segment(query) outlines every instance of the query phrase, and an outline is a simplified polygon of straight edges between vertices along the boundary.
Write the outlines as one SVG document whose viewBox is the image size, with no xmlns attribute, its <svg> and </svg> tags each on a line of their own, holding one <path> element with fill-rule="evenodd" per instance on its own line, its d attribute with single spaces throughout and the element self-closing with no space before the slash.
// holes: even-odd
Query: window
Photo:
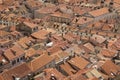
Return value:
<svg viewBox="0 0 120 80">
<path fill-rule="evenodd" d="M 33 32 L 34 31 L 38 30 L 38 27 L 34 27 L 36 28 L 33 28 Z"/>
<path fill-rule="evenodd" d="M 0 47 L 3 48 L 2 44 Z"/>
<path fill-rule="evenodd" d="M 33 28 L 33 32 L 34 31 L 37 29 Z"/>
<path fill-rule="evenodd" d="M 15 59 L 13 62 L 12 60 L 12 65 L 16 64 L 16 63 Z"/>
<path fill-rule="evenodd" d="M 3 62 L 0 62 L 0 66 L 4 65 L 3 64 Z"/>
<path fill-rule="evenodd" d="M 9 36 L 8 37 L 11 41 L 11 37 Z"/>
<path fill-rule="evenodd" d="M 20 59 L 21 60 L 23 60 L 22 56 Z"/>
<path fill-rule="evenodd" d="M 24 56 L 20 58 L 20 60 L 24 60 L 26 58 Z"/>
<path fill-rule="evenodd" d="M 17 62 L 19 62 L 19 58 L 18 57 Z"/>
</svg>

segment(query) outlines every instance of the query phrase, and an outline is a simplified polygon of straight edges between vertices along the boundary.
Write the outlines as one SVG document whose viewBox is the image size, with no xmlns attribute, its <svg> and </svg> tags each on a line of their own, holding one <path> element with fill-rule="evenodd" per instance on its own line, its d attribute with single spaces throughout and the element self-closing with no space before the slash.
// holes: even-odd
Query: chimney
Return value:
<svg viewBox="0 0 120 80">
<path fill-rule="evenodd" d="M 52 36 L 52 32 L 50 32 L 49 35 L 50 38 Z"/>
<path fill-rule="evenodd" d="M 16 77 L 14 75 L 12 76 L 13 80 L 20 80 L 20 78 Z"/>
<path fill-rule="evenodd" d="M 50 51 L 49 53 L 48 51 L 48 55 L 51 55 Z"/>
<path fill-rule="evenodd" d="M 114 6 L 113 0 L 111 0 L 109 4 L 109 9 L 113 9 L 113 4 Z"/>
<path fill-rule="evenodd" d="M 76 17 L 75 22 L 78 22 L 78 18 L 77 19 Z"/>
<path fill-rule="evenodd" d="M 104 7 L 105 0 L 101 0 L 101 7 Z"/>
<path fill-rule="evenodd" d="M 12 53 L 16 56 L 16 51 L 15 51 L 11 49 L 10 49 Z"/>
<path fill-rule="evenodd" d="M 54 74 L 51 74 L 50 80 L 57 80 L 57 79 Z"/>
<path fill-rule="evenodd" d="M 87 22 L 87 18 L 83 18 L 85 22 L 86 20 Z"/>
</svg>

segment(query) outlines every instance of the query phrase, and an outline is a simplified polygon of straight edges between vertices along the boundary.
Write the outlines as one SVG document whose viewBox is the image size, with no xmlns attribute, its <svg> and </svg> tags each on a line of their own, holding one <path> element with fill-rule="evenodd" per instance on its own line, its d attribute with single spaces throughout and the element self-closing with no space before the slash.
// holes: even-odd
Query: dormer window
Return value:
<svg viewBox="0 0 120 80">
<path fill-rule="evenodd" d="M 113 5 L 113 2 L 110 2 L 110 5 Z"/>
<path fill-rule="evenodd" d="M 34 27 L 36 28 L 33 28 L 33 32 L 34 31 L 38 30 L 38 27 Z"/>
<path fill-rule="evenodd" d="M 15 59 L 13 62 L 12 60 L 12 65 L 15 65 L 16 63 Z"/>
</svg>

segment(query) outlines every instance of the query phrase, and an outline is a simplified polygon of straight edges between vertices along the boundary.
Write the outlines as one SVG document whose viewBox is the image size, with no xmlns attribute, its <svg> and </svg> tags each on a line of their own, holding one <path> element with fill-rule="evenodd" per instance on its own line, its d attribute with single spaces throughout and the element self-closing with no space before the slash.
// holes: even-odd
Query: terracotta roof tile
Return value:
<svg viewBox="0 0 120 80">
<path fill-rule="evenodd" d="M 28 27 L 33 28 L 34 28 L 38 26 L 39 25 L 29 22 L 24 22 L 22 23 Z"/>
<path fill-rule="evenodd" d="M 67 63 L 65 63 L 59 66 L 62 68 L 63 71 L 64 69 L 65 73 L 66 71 L 68 75 L 71 75 L 76 73 L 76 71 Z"/>
<path fill-rule="evenodd" d="M 48 54 L 44 54 L 36 58 L 30 62 L 29 61 L 28 65 L 33 72 L 34 72 L 40 69 L 41 68 L 42 68 L 46 65 L 53 61 L 55 59 L 53 57 L 46 55 Z"/>
<path fill-rule="evenodd" d="M 3 72 L 3 73 L 0 74 L 1 77 L 2 75 L 3 80 L 13 80 L 13 76 L 18 78 L 22 78 L 26 76 L 31 73 L 31 72 L 30 68 L 25 64 L 27 63 L 23 63 L 15 67 Z"/>
<path fill-rule="evenodd" d="M 120 69 L 120 67 L 119 67 L 111 61 L 109 60 L 105 61 L 105 62 L 101 67 L 105 72 L 106 73 L 110 76 L 113 76 L 115 76 L 111 74 L 114 73 L 112 74 L 117 74 L 117 73 Z M 108 66 L 109 66 L 109 67 L 108 68 Z"/>
<path fill-rule="evenodd" d="M 88 23 L 94 20 L 92 19 L 94 18 L 85 17 L 81 17 L 80 19 L 79 17 L 77 24 L 81 25 L 84 24 Z"/>
<path fill-rule="evenodd" d="M 87 43 L 83 45 L 85 46 L 85 47 L 94 52 L 95 51 L 94 47 L 91 43 Z"/>
<path fill-rule="evenodd" d="M 15 45 L 11 48 L 6 50 L 4 54 L 5 56 L 8 60 L 12 60 L 19 57 L 19 56 L 24 55 L 24 51 L 20 46 L 16 45 Z"/>
<path fill-rule="evenodd" d="M 96 17 L 109 13 L 108 8 L 104 7 L 106 8 L 103 8 L 89 12 L 89 14 L 95 17 Z"/>
<path fill-rule="evenodd" d="M 51 33 L 46 30 L 39 30 L 39 31 L 32 33 L 31 36 L 37 39 L 46 39 L 48 34 Z"/>
<path fill-rule="evenodd" d="M 26 49 L 28 48 L 28 44 L 32 42 L 30 41 L 32 41 L 34 40 L 30 37 L 22 37 L 24 38 L 20 38 L 20 40 L 16 42 L 23 48 Z"/>
<path fill-rule="evenodd" d="M 68 62 L 73 65 L 79 67 L 77 68 L 82 69 L 86 68 L 89 63 L 88 61 L 81 57 L 79 57 L 75 56 L 77 57 L 73 58 L 70 60 Z"/>
<path fill-rule="evenodd" d="M 107 57 L 114 57 L 117 52 L 117 51 L 109 49 L 102 49 L 100 53 L 104 56 Z"/>
<path fill-rule="evenodd" d="M 94 35 L 90 38 L 95 41 L 96 41 L 96 42 L 101 44 L 102 43 L 107 39 L 102 36 L 98 35 Z"/>
<path fill-rule="evenodd" d="M 115 46 L 113 47 L 117 50 L 120 50 L 120 38 L 111 46 Z"/>
<path fill-rule="evenodd" d="M 25 51 L 25 55 L 26 59 L 27 57 L 31 57 L 35 55 L 36 54 L 36 50 L 32 48 L 29 48 L 29 49 Z"/>
<path fill-rule="evenodd" d="M 5 36 L 10 35 L 10 33 L 2 30 L 0 30 L 0 37 L 4 37 Z"/>
<path fill-rule="evenodd" d="M 46 80 L 49 80 L 52 74 L 53 75 L 59 80 L 62 80 L 66 77 L 60 73 L 60 72 L 53 68 L 48 68 L 50 69 L 46 69 L 43 71 L 47 74 L 45 76 Z"/>
</svg>

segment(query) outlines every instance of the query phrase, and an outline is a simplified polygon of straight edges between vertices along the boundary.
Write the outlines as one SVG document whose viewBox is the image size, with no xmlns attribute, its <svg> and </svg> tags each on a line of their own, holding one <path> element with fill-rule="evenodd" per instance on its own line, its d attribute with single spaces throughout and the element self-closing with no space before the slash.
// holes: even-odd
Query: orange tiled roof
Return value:
<svg viewBox="0 0 120 80">
<path fill-rule="evenodd" d="M 98 9 L 93 11 L 89 12 L 89 14 L 95 17 L 96 17 L 109 13 L 108 8 L 105 7 L 105 8 Z"/>
<path fill-rule="evenodd" d="M 69 14 L 62 13 L 58 12 L 56 12 L 50 15 L 56 17 L 61 17 L 65 18 L 72 19 L 72 16 Z"/>
<path fill-rule="evenodd" d="M 77 57 L 73 58 L 69 61 L 68 62 L 73 65 L 78 67 L 79 69 L 83 69 L 90 63 L 88 61 L 81 57 L 79 57 L 75 56 Z"/>
<path fill-rule="evenodd" d="M 19 56 L 24 55 L 24 51 L 20 46 L 16 45 L 15 45 L 11 48 L 6 50 L 4 54 L 5 56 L 8 60 L 12 60 L 19 57 Z"/>
<path fill-rule="evenodd" d="M 24 38 L 20 38 L 20 40 L 16 42 L 21 46 L 21 47 L 25 49 L 28 48 L 27 44 L 28 44 L 32 41 L 34 40 L 30 37 L 22 37 Z"/>
<path fill-rule="evenodd" d="M 109 60 L 105 61 L 105 62 L 101 67 L 105 72 L 106 73 L 110 76 L 114 76 L 110 73 L 112 73 L 116 74 L 120 69 L 120 66 L 118 66 L 111 61 Z"/>
<path fill-rule="evenodd" d="M 95 51 L 94 47 L 91 43 L 87 43 L 83 45 L 85 46 L 85 47 L 94 52 Z"/>
<path fill-rule="evenodd" d="M 111 46 L 115 46 L 113 47 L 117 50 L 120 50 L 120 38 Z"/>
<path fill-rule="evenodd" d="M 24 23 L 27 27 L 34 28 L 38 26 L 38 25 L 35 24 L 30 22 L 23 22 L 23 25 Z"/>
<path fill-rule="evenodd" d="M 59 80 L 62 80 L 66 77 L 60 73 L 60 72 L 53 68 L 48 68 L 50 69 L 46 69 L 43 71 L 47 74 L 45 76 L 46 80 L 49 80 L 52 74 Z"/>
<path fill-rule="evenodd" d="M 48 34 L 51 33 L 46 30 L 39 30 L 39 31 L 32 33 L 31 36 L 37 39 L 46 39 Z"/>
<path fill-rule="evenodd" d="M 25 57 L 31 57 L 36 54 L 36 50 L 32 48 L 29 48 L 29 49 L 25 51 Z"/>
<path fill-rule="evenodd" d="M 2 37 L 6 36 L 11 34 L 10 33 L 6 31 L 0 30 L 0 36 Z"/>
<path fill-rule="evenodd" d="M 101 44 L 102 43 L 107 39 L 102 36 L 94 34 L 91 38 L 92 40 L 96 41 L 96 42 Z"/>
<path fill-rule="evenodd" d="M 1 80 L 13 80 L 13 76 L 17 77 L 18 78 L 22 78 L 26 76 L 31 73 L 31 72 L 30 68 L 25 64 L 27 63 L 23 63 L 15 67 L 3 72 L 3 73 L 0 74 L 0 77 L 3 79 L 0 79 Z"/>
<path fill-rule="evenodd" d="M 94 19 L 93 18 L 85 17 L 81 17 L 80 19 L 79 17 L 77 24 L 81 24 L 79 25 L 84 24 L 90 22 Z"/>
<path fill-rule="evenodd" d="M 117 51 L 109 49 L 102 49 L 100 53 L 104 56 L 107 57 L 114 57 L 117 52 Z"/>
<path fill-rule="evenodd" d="M 28 65 L 33 72 L 34 72 L 40 69 L 41 68 L 42 68 L 46 65 L 53 61 L 55 59 L 53 57 L 46 55 L 48 54 L 44 54 L 36 58 L 30 62 L 29 61 Z"/>
<path fill-rule="evenodd" d="M 67 63 L 65 63 L 59 66 L 63 69 L 63 70 L 67 72 L 68 75 L 71 75 L 76 73 L 76 71 Z"/>
</svg>

